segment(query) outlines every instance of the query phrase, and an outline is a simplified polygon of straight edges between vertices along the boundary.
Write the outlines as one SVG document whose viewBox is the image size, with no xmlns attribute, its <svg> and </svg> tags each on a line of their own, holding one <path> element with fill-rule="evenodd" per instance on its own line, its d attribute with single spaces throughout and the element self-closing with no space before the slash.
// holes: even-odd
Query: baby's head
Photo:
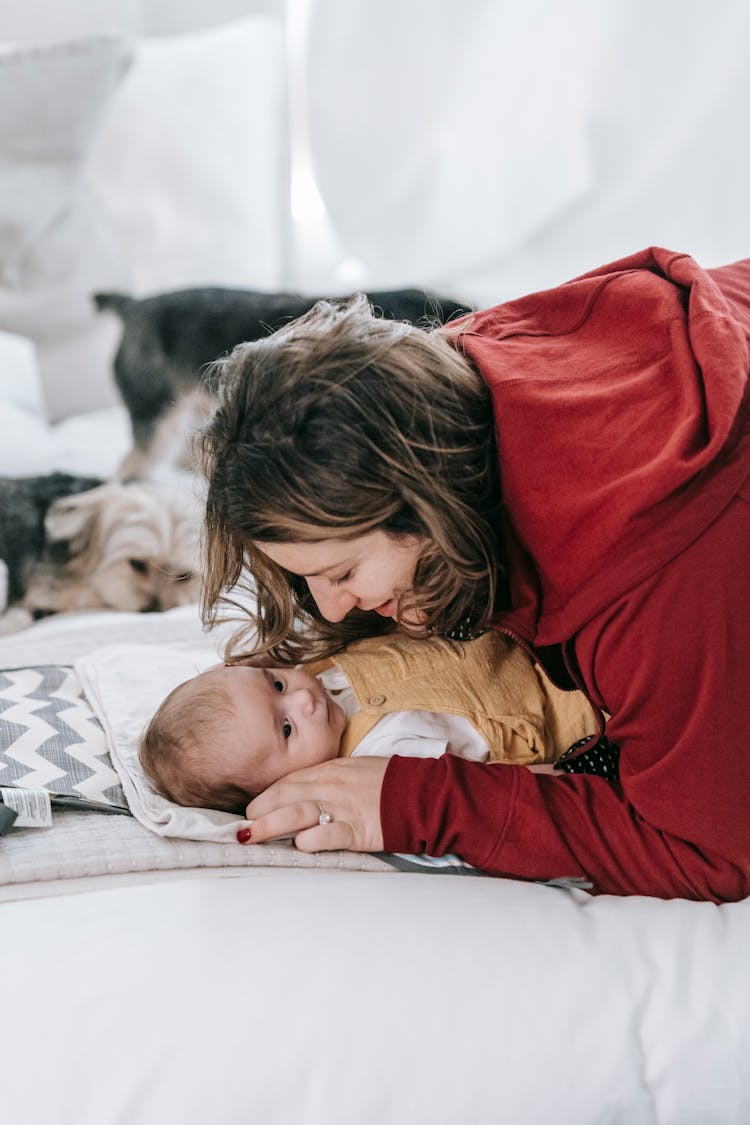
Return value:
<svg viewBox="0 0 750 1125">
<path fill-rule="evenodd" d="M 140 758 L 145 773 L 163 795 L 178 804 L 243 813 L 249 800 L 276 780 L 294 770 L 336 758 L 346 720 L 341 708 L 329 697 L 318 678 L 298 667 L 263 669 L 237 665 L 221 665 L 209 669 L 176 687 L 164 700 L 150 722 L 141 741 Z"/>
</svg>

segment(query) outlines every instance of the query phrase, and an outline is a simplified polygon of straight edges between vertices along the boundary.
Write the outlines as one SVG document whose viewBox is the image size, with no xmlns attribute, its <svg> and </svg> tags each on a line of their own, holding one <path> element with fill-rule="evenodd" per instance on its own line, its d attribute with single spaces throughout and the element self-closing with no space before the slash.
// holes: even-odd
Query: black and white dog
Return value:
<svg viewBox="0 0 750 1125">
<path fill-rule="evenodd" d="M 114 377 L 132 422 L 134 447 L 117 472 L 121 480 L 148 476 L 157 465 L 180 469 L 194 467 L 186 437 L 206 420 L 211 410 L 210 396 L 201 375 L 206 366 L 232 350 L 236 345 L 265 336 L 309 310 L 320 297 L 226 288 L 192 288 L 139 299 L 116 293 L 96 293 L 94 299 L 98 309 L 114 311 L 122 320 L 123 331 L 114 362 Z M 442 323 L 468 311 L 470 306 L 417 289 L 372 292 L 367 295 L 376 312 L 388 318 L 416 323 Z"/>
</svg>

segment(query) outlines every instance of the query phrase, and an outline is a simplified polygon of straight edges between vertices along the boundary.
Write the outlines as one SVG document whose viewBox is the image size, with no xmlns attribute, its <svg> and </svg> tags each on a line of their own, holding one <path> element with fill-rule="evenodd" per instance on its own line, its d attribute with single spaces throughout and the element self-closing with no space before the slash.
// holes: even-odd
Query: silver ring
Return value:
<svg viewBox="0 0 750 1125">
<path fill-rule="evenodd" d="M 318 805 L 320 812 L 319 819 L 318 821 L 319 825 L 327 825 L 333 821 L 333 817 L 329 812 L 325 811 L 321 803 L 318 801 Z"/>
</svg>

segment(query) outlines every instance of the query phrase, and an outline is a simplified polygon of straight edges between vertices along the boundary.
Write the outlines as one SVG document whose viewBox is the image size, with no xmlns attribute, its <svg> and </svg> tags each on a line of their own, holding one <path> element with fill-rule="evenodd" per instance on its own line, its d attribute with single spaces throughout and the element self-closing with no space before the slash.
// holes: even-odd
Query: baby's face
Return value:
<svg viewBox="0 0 750 1125">
<path fill-rule="evenodd" d="M 292 771 L 333 759 L 337 756 L 346 720 L 342 709 L 332 701 L 317 678 L 304 670 L 292 668 L 260 669 L 236 665 L 213 668 L 204 673 L 204 677 L 214 677 L 231 696 L 231 708 L 219 745 L 212 752 L 212 757 L 227 778 L 248 791 L 258 792 Z"/>
</svg>

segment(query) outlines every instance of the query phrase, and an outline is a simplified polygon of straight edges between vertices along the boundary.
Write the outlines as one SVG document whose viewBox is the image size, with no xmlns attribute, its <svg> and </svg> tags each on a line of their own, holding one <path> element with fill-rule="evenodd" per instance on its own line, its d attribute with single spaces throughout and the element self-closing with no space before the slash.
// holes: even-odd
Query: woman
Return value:
<svg viewBox="0 0 750 1125">
<path fill-rule="evenodd" d="M 247 567 L 255 580 L 258 610 L 235 639 L 233 654 L 300 662 L 338 649 L 356 637 L 396 628 L 466 637 L 489 627 L 501 629 L 534 653 L 561 686 L 580 687 L 607 719 L 607 736 L 620 749 L 619 780 L 581 774 L 551 776 L 455 759 L 332 762 L 291 775 L 249 803 L 252 842 L 294 832 L 298 847 L 457 854 L 486 871 L 523 878 L 586 877 L 602 892 L 731 901 L 750 895 L 750 762 L 746 698 L 750 675 L 750 482 L 749 396 L 750 261 L 706 272 L 687 256 L 652 248 L 552 289 L 474 315 L 432 332 L 375 318 L 361 301 L 342 309 L 327 303 L 265 340 L 239 347 L 224 365 L 220 406 L 204 439 L 208 481 L 206 615 L 209 621 Z"/>
</svg>

